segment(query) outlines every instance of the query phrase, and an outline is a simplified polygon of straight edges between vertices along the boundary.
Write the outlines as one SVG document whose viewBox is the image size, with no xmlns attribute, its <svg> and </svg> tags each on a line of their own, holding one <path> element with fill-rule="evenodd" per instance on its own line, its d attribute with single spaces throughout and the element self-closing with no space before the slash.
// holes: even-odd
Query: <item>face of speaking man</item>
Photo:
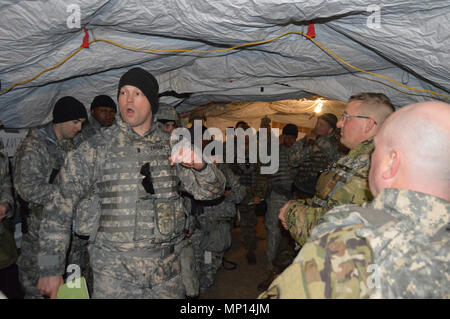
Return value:
<svg viewBox="0 0 450 319">
<path fill-rule="evenodd" d="M 151 125 L 152 118 L 152 114 L 150 102 L 148 100 L 141 90 L 136 87 L 129 85 L 125 85 L 120 89 L 118 101 L 119 107 L 120 112 L 123 120 L 127 123 L 139 134 L 147 132 Z"/>
</svg>

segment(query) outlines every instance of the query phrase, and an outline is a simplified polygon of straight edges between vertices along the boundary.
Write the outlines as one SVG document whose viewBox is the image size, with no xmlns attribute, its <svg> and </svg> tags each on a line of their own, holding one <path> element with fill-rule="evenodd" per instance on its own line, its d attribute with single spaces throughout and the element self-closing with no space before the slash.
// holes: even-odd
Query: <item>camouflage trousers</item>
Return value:
<svg viewBox="0 0 450 319">
<path fill-rule="evenodd" d="M 270 195 L 267 199 L 267 210 L 266 214 L 264 218 L 264 223 L 266 232 L 267 240 L 267 257 L 270 265 L 273 266 L 277 255 L 281 239 L 281 226 L 278 218 L 279 212 L 282 207 L 288 200 L 288 198 L 282 195 L 272 191 Z"/>
<path fill-rule="evenodd" d="M 246 250 L 256 250 L 256 233 L 257 217 L 255 213 L 255 206 L 253 205 L 241 204 L 237 206 L 240 213 L 240 225 L 243 243 Z"/>
<path fill-rule="evenodd" d="M 25 294 L 24 299 L 43 299 L 43 297 L 37 288 L 37 285 L 39 277 L 37 262 L 37 256 L 39 249 L 39 236 L 32 234 L 32 230 L 29 230 L 28 233 L 22 235 L 21 248 L 21 253 L 18 259 L 17 264 L 19 268 L 19 279 L 23 287 Z"/>
<path fill-rule="evenodd" d="M 198 275 L 200 290 L 200 292 L 203 292 L 214 284 L 216 278 L 217 272 L 221 267 L 224 254 L 224 252 L 216 252 L 206 251 L 201 248 L 200 249 L 200 245 L 202 237 L 202 233 L 200 229 L 196 229 L 190 238 L 194 249 L 194 253 L 196 262 L 196 267 Z"/>
<path fill-rule="evenodd" d="M 81 274 L 86 280 L 87 285 L 88 289 L 90 295 L 92 295 L 93 289 L 93 276 L 89 261 L 88 243 L 88 239 L 80 237 L 72 232 L 70 248 L 67 261 L 68 265 L 74 264 L 80 267 Z"/>
<path fill-rule="evenodd" d="M 161 255 L 161 250 L 149 251 L 137 251 L 125 252 L 107 251 L 103 247 L 96 245 L 89 245 L 90 262 L 94 276 L 94 285 L 93 298 L 98 299 L 180 299 L 185 297 L 185 292 L 181 276 L 180 261 L 179 257 L 177 253 L 172 253 L 166 256 Z"/>
<path fill-rule="evenodd" d="M 179 254 L 180 256 L 181 270 L 181 274 L 183 283 L 185 290 L 186 296 L 191 297 L 198 296 L 199 292 L 199 280 L 198 276 L 195 256 L 193 246 L 190 239 L 185 239 L 180 246 L 180 250 Z"/>
</svg>

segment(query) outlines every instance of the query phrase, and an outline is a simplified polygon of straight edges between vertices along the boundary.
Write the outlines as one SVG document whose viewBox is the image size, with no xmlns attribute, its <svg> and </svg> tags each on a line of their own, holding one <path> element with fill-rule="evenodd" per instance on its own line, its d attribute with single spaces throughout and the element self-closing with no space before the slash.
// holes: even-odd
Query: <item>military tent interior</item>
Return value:
<svg viewBox="0 0 450 319">
<path fill-rule="evenodd" d="M 446 0 L 380 0 L 376 1 L 366 0 L 168 0 L 164 1 L 148 0 L 40 0 L 30 1 L 2 0 L 0 6 L 0 117 L 3 127 L 0 133 L 11 157 L 25 129 L 50 122 L 53 104 L 62 96 L 73 95 L 88 108 L 95 95 L 107 94 L 116 100 L 118 79 L 131 67 L 141 67 L 152 73 L 160 84 L 160 101 L 173 105 L 184 120 L 197 113 L 205 114 L 208 126 L 224 129 L 243 119 L 256 129 L 262 116 L 267 116 L 280 126 L 290 122 L 310 130 L 315 124 L 314 108 L 321 103 L 323 112 L 333 112 L 339 117 L 350 95 L 360 92 L 379 92 L 389 96 L 396 108 L 412 103 L 434 99 L 448 102 L 450 98 L 450 3 Z"/>
</svg>

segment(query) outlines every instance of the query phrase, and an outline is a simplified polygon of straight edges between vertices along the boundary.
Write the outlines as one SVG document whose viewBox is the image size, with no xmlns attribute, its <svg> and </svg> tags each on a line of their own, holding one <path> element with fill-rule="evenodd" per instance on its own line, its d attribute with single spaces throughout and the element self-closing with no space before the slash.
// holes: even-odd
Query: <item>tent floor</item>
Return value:
<svg viewBox="0 0 450 319">
<path fill-rule="evenodd" d="M 222 267 L 217 274 L 215 284 L 209 288 L 198 297 L 201 299 L 252 299 L 257 298 L 260 293 L 256 286 L 265 279 L 267 275 L 266 271 L 268 263 L 266 255 L 266 248 L 267 244 L 265 231 L 262 217 L 258 217 L 257 230 L 257 248 L 255 252 L 257 263 L 253 265 L 248 265 L 246 257 L 246 251 L 241 240 L 241 228 L 237 227 L 232 229 L 232 245 L 225 255 L 226 259 L 237 264 L 237 267 L 233 270 L 227 270 Z"/>
</svg>

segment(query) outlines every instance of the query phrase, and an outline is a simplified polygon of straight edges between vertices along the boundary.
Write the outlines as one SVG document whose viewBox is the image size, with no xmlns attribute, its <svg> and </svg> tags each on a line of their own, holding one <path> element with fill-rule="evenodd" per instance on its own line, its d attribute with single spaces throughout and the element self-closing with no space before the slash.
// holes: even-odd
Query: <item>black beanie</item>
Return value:
<svg viewBox="0 0 450 319">
<path fill-rule="evenodd" d="M 115 103 L 112 98 L 106 95 L 99 95 L 95 97 L 91 104 L 90 111 L 91 109 L 91 111 L 97 107 L 108 107 L 113 108 L 117 113 L 117 108 Z"/>
<path fill-rule="evenodd" d="M 334 114 L 330 113 L 326 113 L 320 116 L 319 115 L 319 119 L 321 119 L 327 122 L 333 129 L 333 130 L 336 129 L 336 125 L 338 121 L 337 117 Z"/>
<path fill-rule="evenodd" d="M 292 124 L 288 124 L 283 128 L 282 133 L 283 135 L 287 135 L 294 136 L 297 138 L 298 134 L 298 129 L 296 125 Z"/>
<path fill-rule="evenodd" d="M 129 85 L 134 86 L 141 90 L 146 97 L 149 101 L 151 106 L 152 113 L 156 115 L 159 105 L 158 96 L 159 88 L 158 83 L 154 76 L 148 72 L 141 68 L 133 68 L 126 72 L 120 79 L 118 87 L 118 97 L 119 99 L 120 90 L 122 86 Z"/>
<path fill-rule="evenodd" d="M 72 96 L 66 96 L 59 99 L 56 103 L 53 110 L 53 123 L 61 123 L 73 120 L 78 120 L 81 118 L 87 119 L 87 114 L 86 109 L 83 104 Z"/>
</svg>

